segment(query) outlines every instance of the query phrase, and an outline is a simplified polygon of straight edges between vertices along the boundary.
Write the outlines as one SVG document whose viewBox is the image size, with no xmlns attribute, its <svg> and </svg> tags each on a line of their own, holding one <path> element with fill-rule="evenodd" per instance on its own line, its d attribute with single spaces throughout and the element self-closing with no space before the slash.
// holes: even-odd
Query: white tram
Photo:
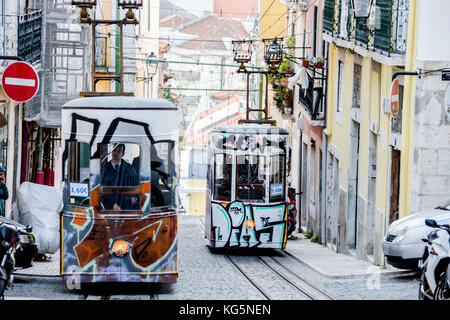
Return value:
<svg viewBox="0 0 450 320">
<path fill-rule="evenodd" d="M 220 127 L 212 131 L 209 137 L 206 212 L 205 210 L 206 235 L 210 248 L 275 248 L 284 249 L 287 241 L 287 203 L 286 169 L 288 161 L 288 132 L 282 128 L 257 124 L 248 124 Z"/>
<path fill-rule="evenodd" d="M 176 282 L 178 274 L 177 231 L 177 213 L 175 197 L 175 189 L 177 184 L 176 165 L 177 120 L 178 108 L 169 101 L 160 99 L 146 99 L 122 96 L 101 96 L 97 97 L 80 98 L 67 102 L 62 108 L 63 167 L 64 185 L 64 207 L 61 217 L 61 275 L 65 282 L 95 283 L 102 282 Z"/>
</svg>

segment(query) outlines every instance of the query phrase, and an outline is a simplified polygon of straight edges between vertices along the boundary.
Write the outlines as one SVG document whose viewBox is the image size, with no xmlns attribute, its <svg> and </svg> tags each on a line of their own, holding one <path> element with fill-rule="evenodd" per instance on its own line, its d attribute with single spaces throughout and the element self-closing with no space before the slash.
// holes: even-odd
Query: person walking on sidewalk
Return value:
<svg viewBox="0 0 450 320">
<path fill-rule="evenodd" d="M 7 187 L 5 181 L 5 172 L 4 168 L 0 165 L 0 216 L 6 217 L 5 216 L 5 200 L 7 200 L 9 196 L 8 188 Z"/>
</svg>

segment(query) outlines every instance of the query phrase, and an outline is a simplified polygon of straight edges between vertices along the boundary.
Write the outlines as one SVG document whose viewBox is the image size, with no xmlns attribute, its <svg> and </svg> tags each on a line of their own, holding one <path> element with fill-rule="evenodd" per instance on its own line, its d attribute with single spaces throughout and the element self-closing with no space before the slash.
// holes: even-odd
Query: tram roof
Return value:
<svg viewBox="0 0 450 320">
<path fill-rule="evenodd" d="M 212 132 L 217 133 L 237 133 L 258 134 L 281 134 L 283 135 L 288 134 L 287 130 L 283 128 L 274 126 L 270 126 L 254 124 L 242 124 L 238 125 L 232 125 L 219 127 L 215 128 Z"/>
<path fill-rule="evenodd" d="M 86 97 L 74 99 L 64 104 L 62 108 L 65 109 L 77 108 L 90 109 L 127 109 L 140 110 L 144 109 L 153 110 L 178 110 L 177 106 L 168 100 L 164 99 L 155 99 L 126 96 L 101 96 L 97 97 Z"/>
</svg>

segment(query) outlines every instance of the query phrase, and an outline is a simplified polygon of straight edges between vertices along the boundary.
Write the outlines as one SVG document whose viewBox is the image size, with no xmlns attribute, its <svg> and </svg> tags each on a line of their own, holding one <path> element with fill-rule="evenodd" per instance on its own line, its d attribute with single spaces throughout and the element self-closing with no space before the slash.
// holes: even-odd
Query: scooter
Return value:
<svg viewBox="0 0 450 320">
<path fill-rule="evenodd" d="M 1 217 L 0 218 L 0 300 L 4 300 L 4 292 L 7 288 L 11 288 L 14 280 L 13 273 L 16 269 L 23 269 L 31 267 L 34 257 L 37 252 L 37 247 L 31 226 L 24 226 L 14 221 Z"/>
<path fill-rule="evenodd" d="M 297 214 L 296 205 L 295 199 L 294 196 L 295 193 L 290 190 L 288 192 L 289 201 L 288 206 L 288 215 L 287 219 L 288 225 L 287 233 L 288 239 L 296 239 L 296 237 L 292 235 L 292 233 L 295 229 L 296 224 L 296 220 L 295 218 Z"/>
<path fill-rule="evenodd" d="M 450 245 L 450 225 L 438 225 L 436 221 L 428 218 L 424 223 L 428 226 L 434 228 L 423 241 L 427 243 L 428 255 L 424 263 L 419 265 L 422 272 L 419 289 L 419 300 L 450 300 L 450 259 L 449 255 Z"/>
<path fill-rule="evenodd" d="M 15 268 L 15 255 L 16 249 L 20 246 L 19 233 L 18 229 L 16 225 L 5 222 L 0 222 L 0 299 L 3 300 L 4 298 L 4 292 L 7 287 L 12 287 L 13 279 L 13 272 Z"/>
</svg>

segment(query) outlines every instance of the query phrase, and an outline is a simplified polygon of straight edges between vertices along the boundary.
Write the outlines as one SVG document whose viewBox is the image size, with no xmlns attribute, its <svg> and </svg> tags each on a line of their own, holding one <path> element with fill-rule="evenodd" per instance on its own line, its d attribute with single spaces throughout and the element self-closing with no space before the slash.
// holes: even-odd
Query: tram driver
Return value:
<svg viewBox="0 0 450 320">
<path fill-rule="evenodd" d="M 101 184 L 104 186 L 139 186 L 139 176 L 134 167 L 122 158 L 125 151 L 125 144 L 117 144 L 111 152 L 111 160 L 102 165 L 101 174 Z M 113 193 L 111 194 L 105 194 L 101 196 L 101 202 L 104 210 L 139 210 L 140 205 L 138 195 L 132 194 L 121 194 Z"/>
</svg>

